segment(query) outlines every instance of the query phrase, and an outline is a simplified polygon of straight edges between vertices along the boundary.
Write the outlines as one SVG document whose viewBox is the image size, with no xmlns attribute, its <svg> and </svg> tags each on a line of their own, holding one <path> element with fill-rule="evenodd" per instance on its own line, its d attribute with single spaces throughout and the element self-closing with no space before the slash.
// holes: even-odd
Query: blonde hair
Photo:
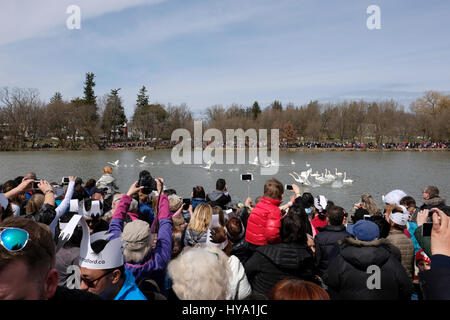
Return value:
<svg viewBox="0 0 450 320">
<path fill-rule="evenodd" d="M 379 208 L 374 200 L 371 195 L 365 194 L 363 194 L 361 199 L 364 204 L 365 204 L 366 208 L 366 209 L 369 213 L 371 215 L 381 214 L 381 209 Z"/>
<path fill-rule="evenodd" d="M 39 193 L 36 193 L 31 196 L 26 205 L 26 206 L 25 210 L 26 214 L 31 214 L 31 213 L 39 211 L 39 210 L 43 204 L 45 199 L 44 195 Z"/>
<path fill-rule="evenodd" d="M 113 170 L 112 172 L 112 167 L 110 166 L 106 166 L 102 169 L 102 173 L 105 174 L 112 174 Z"/>
<path fill-rule="evenodd" d="M 205 203 L 200 203 L 202 204 L 197 205 L 194 211 L 189 224 L 189 228 L 193 231 L 198 232 L 205 232 L 208 230 L 211 220 L 213 211 L 211 206 L 209 204 Z"/>
<path fill-rule="evenodd" d="M 172 287 L 177 296 L 182 300 L 225 300 L 228 290 L 229 280 L 231 273 L 228 261 L 228 257 L 220 250 L 207 246 L 200 246 L 196 247 L 185 247 L 179 255 L 168 264 L 168 274 L 172 281 Z"/>
</svg>

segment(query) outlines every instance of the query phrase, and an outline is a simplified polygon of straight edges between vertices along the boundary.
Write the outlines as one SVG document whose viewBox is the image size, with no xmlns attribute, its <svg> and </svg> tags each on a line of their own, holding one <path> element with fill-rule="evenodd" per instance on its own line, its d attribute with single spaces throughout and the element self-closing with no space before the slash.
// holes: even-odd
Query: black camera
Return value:
<svg viewBox="0 0 450 320">
<path fill-rule="evenodd" d="M 157 190 L 157 185 L 155 180 L 150 174 L 148 171 L 144 171 L 146 172 L 141 172 L 137 186 L 138 187 L 144 186 L 143 190 L 142 188 L 142 193 L 146 194 L 150 194 L 153 191 Z"/>
</svg>

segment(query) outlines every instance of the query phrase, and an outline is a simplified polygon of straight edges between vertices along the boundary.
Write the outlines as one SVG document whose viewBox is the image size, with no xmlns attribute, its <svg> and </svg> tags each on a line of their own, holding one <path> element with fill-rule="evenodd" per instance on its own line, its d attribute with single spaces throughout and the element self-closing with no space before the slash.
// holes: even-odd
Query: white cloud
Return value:
<svg viewBox="0 0 450 320">
<path fill-rule="evenodd" d="M 29 39 L 55 32 L 54 27 L 60 26 L 62 32 L 66 27 L 66 21 L 69 16 L 66 12 L 68 6 L 73 5 L 78 5 L 81 10 L 81 16 L 82 20 L 97 17 L 107 13 L 117 12 L 127 8 L 143 5 L 157 4 L 166 0 L 66 0 L 2 0 L 0 3 L 0 46 L 18 41 Z"/>
</svg>

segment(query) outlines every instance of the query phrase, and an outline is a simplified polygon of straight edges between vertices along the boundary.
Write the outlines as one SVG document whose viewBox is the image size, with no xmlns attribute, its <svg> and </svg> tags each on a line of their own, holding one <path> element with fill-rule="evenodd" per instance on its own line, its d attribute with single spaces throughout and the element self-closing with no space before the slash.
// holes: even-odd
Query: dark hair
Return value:
<svg viewBox="0 0 450 320">
<path fill-rule="evenodd" d="M 283 243 L 290 243 L 294 242 L 303 244 L 307 244 L 307 221 L 309 224 L 309 221 L 303 207 L 295 205 L 292 205 L 289 210 L 288 213 L 282 221 L 282 224 L 280 230 L 280 235 Z"/>
<path fill-rule="evenodd" d="M 9 191 L 10 191 L 18 186 L 18 183 L 14 180 L 10 180 L 6 181 L 3 185 L 3 192 L 5 193 Z"/>
<path fill-rule="evenodd" d="M 343 220 L 346 215 L 344 210 L 342 207 L 336 206 L 332 206 L 328 207 L 327 205 L 327 211 L 326 216 L 328 217 L 330 225 L 334 226 L 338 226 L 342 225 Z"/>
<path fill-rule="evenodd" d="M 231 241 L 236 240 L 237 240 L 242 231 L 242 225 L 241 220 L 237 217 L 233 217 L 227 222 L 226 227 Z"/>
<path fill-rule="evenodd" d="M 369 221 L 373 222 L 378 225 L 380 233 L 380 238 L 387 238 L 389 234 L 391 227 L 390 225 L 383 216 L 379 215 L 372 215 L 369 219 Z"/>
<path fill-rule="evenodd" d="M 220 178 L 216 181 L 216 190 L 218 190 L 223 191 L 226 185 L 226 181 L 224 179 Z"/>
<path fill-rule="evenodd" d="M 195 186 L 197 187 L 193 187 L 193 198 L 198 198 L 205 199 L 206 195 L 205 194 L 204 188 L 201 186 Z"/>
<path fill-rule="evenodd" d="M 15 178 L 14 181 L 19 185 L 22 181 L 24 177 L 25 176 L 19 176 Z"/>
<path fill-rule="evenodd" d="M 172 195 L 176 195 L 176 190 L 174 189 L 167 189 L 163 191 L 163 195 L 164 194 L 168 196 Z"/>
<path fill-rule="evenodd" d="M 299 201 L 301 201 L 304 207 L 307 208 L 312 207 L 314 204 L 314 198 L 312 194 L 307 192 L 306 192 L 302 194 Z M 296 200 L 299 199 L 298 197 Z"/>
<path fill-rule="evenodd" d="M 96 186 L 96 180 L 94 179 L 89 179 L 86 183 L 84 187 L 85 189 L 90 190 Z"/>
<path fill-rule="evenodd" d="M 321 287 L 315 283 L 298 279 L 283 279 L 276 284 L 271 291 L 270 296 L 270 300 L 330 300 L 328 293 Z"/>
<path fill-rule="evenodd" d="M 410 196 L 404 196 L 400 201 L 400 205 L 402 205 L 406 207 L 407 208 L 412 207 L 416 207 L 416 202 L 414 198 Z"/>
</svg>

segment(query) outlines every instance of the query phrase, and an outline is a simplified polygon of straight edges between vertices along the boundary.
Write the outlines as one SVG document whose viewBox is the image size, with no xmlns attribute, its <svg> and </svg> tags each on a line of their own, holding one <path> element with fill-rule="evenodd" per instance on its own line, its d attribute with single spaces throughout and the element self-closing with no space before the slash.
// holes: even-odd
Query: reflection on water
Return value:
<svg viewBox="0 0 450 320">
<path fill-rule="evenodd" d="M 210 170 L 205 169 L 205 164 L 192 164 L 174 165 L 171 160 L 171 150 L 137 151 L 118 151 L 83 151 L 4 152 L 0 153 L 0 181 L 4 182 L 31 171 L 36 172 L 38 177 L 52 181 L 60 182 L 63 176 L 74 175 L 82 177 L 84 182 L 89 178 L 98 179 L 101 175 L 101 169 L 110 162 L 119 161 L 119 166 L 114 168 L 113 173 L 122 192 L 126 192 L 132 182 L 136 181 L 140 171 L 147 168 L 153 176 L 164 178 L 167 187 L 174 188 L 181 197 L 189 197 L 193 186 L 201 185 L 208 191 L 214 189 L 216 180 L 220 177 L 225 178 L 233 199 L 244 201 L 248 193 L 253 198 L 262 194 L 264 182 L 270 177 L 260 175 L 259 167 L 249 164 L 236 165 L 222 164 L 213 164 Z M 353 180 L 352 184 L 334 188 L 329 184 L 316 187 L 304 187 L 304 191 L 310 192 L 314 195 L 323 194 L 329 199 L 348 210 L 358 201 L 362 193 L 370 193 L 381 206 L 381 196 L 394 189 L 401 189 L 415 198 L 418 204 L 422 203 L 422 191 L 426 185 L 435 185 L 440 189 L 442 197 L 450 199 L 450 152 L 444 152 L 286 152 L 280 151 L 279 170 L 275 177 L 284 184 L 296 183 L 289 173 L 304 171 L 311 168 L 313 174 L 316 170 L 321 174 L 326 167 L 334 175 L 336 167 L 341 172 L 347 172 L 347 178 Z M 240 173 L 253 173 L 254 179 L 248 187 L 246 182 L 240 181 Z M 143 156 L 146 156 L 144 163 L 139 162 Z M 306 163 L 311 164 L 307 169 Z"/>
</svg>

